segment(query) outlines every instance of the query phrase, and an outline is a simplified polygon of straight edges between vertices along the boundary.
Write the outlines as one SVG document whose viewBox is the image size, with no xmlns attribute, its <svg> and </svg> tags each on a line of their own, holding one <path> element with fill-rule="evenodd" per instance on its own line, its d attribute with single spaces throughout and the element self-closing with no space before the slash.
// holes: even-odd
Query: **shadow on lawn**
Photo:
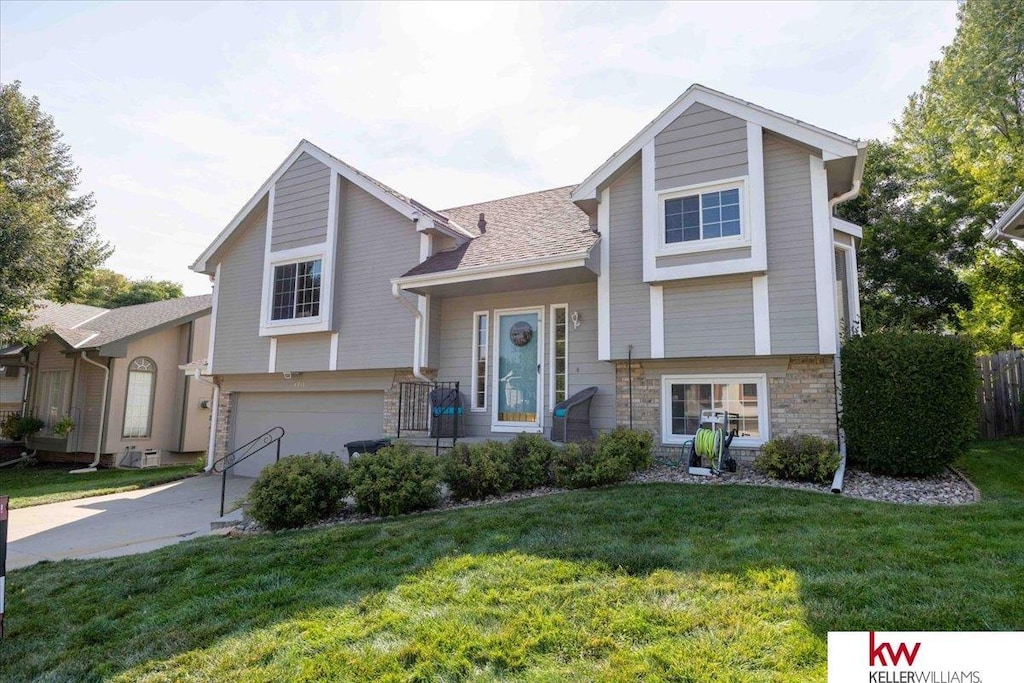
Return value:
<svg viewBox="0 0 1024 683">
<path fill-rule="evenodd" d="M 292 678 L 354 669 L 361 662 L 381 664 L 378 672 L 429 661 L 448 644 L 465 644 L 442 673 L 457 677 L 486 661 L 501 670 L 516 670 L 526 662 L 553 660 L 551 675 L 559 675 L 559 654 L 581 647 L 583 676 L 609 674 L 599 666 L 621 666 L 618 672 L 675 666 L 679 645 L 690 643 L 689 659 L 714 661 L 713 643 L 736 637 L 722 666 L 791 661 L 811 672 L 824 660 L 824 635 L 830 630 L 889 630 L 1004 629 L 1024 627 L 1024 579 L 1020 571 L 1024 509 L 1020 503 L 985 504 L 955 509 L 874 504 L 807 493 L 739 487 L 647 485 L 586 492 L 364 525 L 237 540 L 203 540 L 132 558 L 42 566 L 9 576 L 8 636 L 0 650 L 0 668 L 25 678 L 99 679 L 130 671 L 130 677 L 180 664 L 215 679 L 235 677 L 233 666 L 284 667 Z M 544 578 L 520 584 L 502 573 L 502 562 L 515 564 Z M 635 616 L 640 631 L 604 629 L 623 610 Z M 693 600 L 693 622 L 672 621 L 673 604 Z M 531 641 L 528 616 L 550 627 Z M 719 615 L 711 626 L 700 622 L 701 611 Z M 430 620 L 447 609 L 463 618 Z M 647 654 L 639 661 L 626 656 L 635 646 Z M 598 640 L 578 640 L 589 629 Z M 376 656 L 392 647 L 393 659 Z M 501 600 L 523 600 L 510 609 Z M 751 659 L 729 659 L 746 652 Z"/>
</svg>

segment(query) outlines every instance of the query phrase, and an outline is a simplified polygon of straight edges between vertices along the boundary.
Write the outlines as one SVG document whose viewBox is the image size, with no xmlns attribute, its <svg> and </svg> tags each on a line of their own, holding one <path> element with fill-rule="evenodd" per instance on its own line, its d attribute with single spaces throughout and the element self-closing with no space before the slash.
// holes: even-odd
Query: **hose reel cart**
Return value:
<svg viewBox="0 0 1024 683">
<path fill-rule="evenodd" d="M 702 410 L 698 427 L 694 439 L 684 444 L 684 453 L 689 450 L 689 461 L 688 473 L 695 475 L 708 476 L 712 474 L 719 474 L 723 471 L 736 472 L 736 461 L 729 455 L 729 447 L 737 433 L 735 429 L 729 430 L 730 415 L 727 411 L 713 410 Z M 710 467 L 702 467 L 704 460 L 708 461 Z"/>
</svg>

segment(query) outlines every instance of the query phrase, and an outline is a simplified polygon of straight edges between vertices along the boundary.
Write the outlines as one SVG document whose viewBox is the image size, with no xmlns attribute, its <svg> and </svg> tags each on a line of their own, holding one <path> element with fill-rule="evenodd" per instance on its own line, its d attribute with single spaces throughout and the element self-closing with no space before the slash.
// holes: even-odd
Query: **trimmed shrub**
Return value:
<svg viewBox="0 0 1024 683">
<path fill-rule="evenodd" d="M 4 420 L 0 427 L 0 435 L 12 441 L 18 441 L 39 431 L 46 425 L 43 421 L 34 417 L 22 417 L 14 413 L 10 413 Z"/>
<path fill-rule="evenodd" d="M 608 454 L 602 455 L 597 442 L 568 443 L 558 453 L 553 463 L 553 469 L 556 484 L 566 488 L 584 488 L 617 483 L 625 480 L 633 469 L 628 458 Z"/>
<path fill-rule="evenodd" d="M 847 438 L 847 455 L 849 463 L 875 473 L 903 476 L 924 476 L 936 473 L 965 453 L 969 443 L 976 435 L 977 398 L 976 391 L 978 380 L 973 347 L 967 339 L 928 333 L 885 332 L 854 338 L 845 343 L 842 352 L 843 411 L 841 421 Z"/>
<path fill-rule="evenodd" d="M 773 439 L 762 446 L 761 451 L 754 461 L 754 469 L 771 477 L 803 482 L 811 482 L 825 484 L 830 482 L 840 462 L 838 448 L 835 442 L 811 435 L 799 434 L 794 436 Z"/>
<path fill-rule="evenodd" d="M 609 432 L 601 434 L 598 439 L 598 448 L 603 459 L 624 459 L 629 462 L 630 468 L 634 471 L 650 468 L 653 462 L 652 458 L 653 436 L 649 431 L 636 431 L 620 425 Z"/>
<path fill-rule="evenodd" d="M 373 453 L 364 453 L 353 459 L 349 467 L 352 490 L 358 508 L 362 511 L 381 516 L 390 516 L 430 508 L 438 501 L 439 461 L 432 455 L 400 442 Z"/>
<path fill-rule="evenodd" d="M 300 527 L 328 519 L 341 509 L 349 492 L 348 471 L 344 463 L 332 454 L 320 452 L 286 457 L 263 469 L 249 492 L 250 512 L 253 518 L 266 528 L 274 530 Z"/>
<path fill-rule="evenodd" d="M 508 490 L 527 490 L 550 484 L 552 480 L 551 467 L 559 448 L 539 434 L 520 433 L 506 445 L 509 468 L 509 481 Z"/>
<path fill-rule="evenodd" d="M 511 489 L 510 483 L 508 445 L 495 441 L 487 441 L 479 444 L 458 444 L 442 457 L 441 466 L 442 478 L 447 484 L 454 498 L 458 500 L 477 500 L 502 493 Z"/>
</svg>

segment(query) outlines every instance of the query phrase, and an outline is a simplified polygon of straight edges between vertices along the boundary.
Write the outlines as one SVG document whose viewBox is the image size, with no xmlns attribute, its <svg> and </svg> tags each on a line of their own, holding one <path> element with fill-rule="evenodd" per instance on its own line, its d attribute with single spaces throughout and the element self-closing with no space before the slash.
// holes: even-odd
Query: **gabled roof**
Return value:
<svg viewBox="0 0 1024 683">
<path fill-rule="evenodd" d="M 65 304 L 44 300 L 38 301 L 30 325 L 34 328 L 49 328 L 66 347 L 77 350 L 96 349 L 115 343 L 124 343 L 167 327 L 181 324 L 209 313 L 212 307 L 212 295 L 201 295 L 110 309 L 74 304 Z"/>
<path fill-rule="evenodd" d="M 996 222 L 988 232 L 989 236 L 994 238 L 1001 237 L 1020 240 L 1024 240 L 1024 194 L 1022 194 L 1007 210 Z"/>
<path fill-rule="evenodd" d="M 572 192 L 572 199 L 577 202 L 596 198 L 597 189 L 623 165 L 637 154 L 645 145 L 695 103 L 700 103 L 761 126 L 767 129 L 821 150 L 826 161 L 857 155 L 862 143 L 757 105 L 714 90 L 699 84 L 693 84 L 657 117 L 615 153 Z"/>
<path fill-rule="evenodd" d="M 473 238 L 455 249 L 437 253 L 404 274 L 402 278 L 439 273 L 507 265 L 511 267 L 521 262 L 585 256 L 598 240 L 598 235 L 591 229 L 588 216 L 570 200 L 572 186 L 568 186 L 448 209 L 443 212 L 473 232 Z M 478 224 L 482 213 L 485 223 L 483 230 Z"/>
<path fill-rule="evenodd" d="M 470 237 L 471 234 L 445 216 L 402 194 L 335 157 L 309 141 L 303 139 L 198 258 L 189 268 L 194 271 L 213 274 L 208 262 L 226 242 L 249 214 L 265 196 L 276 182 L 303 153 L 308 154 L 335 171 L 340 175 L 411 220 L 417 222 L 420 230 L 428 229 L 423 224 L 430 223 L 432 227 L 456 237 Z"/>
</svg>

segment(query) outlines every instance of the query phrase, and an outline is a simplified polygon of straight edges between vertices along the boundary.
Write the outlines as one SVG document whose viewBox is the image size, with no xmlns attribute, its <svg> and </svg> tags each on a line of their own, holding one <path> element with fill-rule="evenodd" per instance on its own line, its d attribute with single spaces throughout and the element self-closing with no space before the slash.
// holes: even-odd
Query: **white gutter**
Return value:
<svg viewBox="0 0 1024 683">
<path fill-rule="evenodd" d="M 847 192 L 837 196 L 829 201 L 829 213 L 830 223 L 835 220 L 834 210 L 837 205 L 855 198 L 860 192 L 866 155 L 867 142 L 857 142 L 858 150 L 851 189 Z M 844 481 L 847 456 L 844 430 L 840 427 L 838 431 L 840 458 L 840 463 L 835 473 L 831 487 L 831 491 L 837 494 L 842 492 Z M 838 380 L 836 388 L 837 398 L 841 405 L 841 366 L 839 359 L 839 354 L 837 353 L 835 362 L 837 363 L 836 374 Z"/>
<path fill-rule="evenodd" d="M 110 370 L 108 365 L 104 365 L 87 358 L 87 352 L 82 350 L 81 357 L 82 360 L 103 370 L 105 375 L 101 401 L 100 417 L 99 417 L 96 449 L 93 462 L 85 468 L 70 471 L 71 474 L 75 474 L 95 472 L 100 461 L 101 457 L 104 429 L 106 414 L 107 395 L 109 386 L 109 378 Z"/>
<path fill-rule="evenodd" d="M 415 316 L 414 341 L 414 351 L 412 369 L 413 375 L 420 381 L 428 383 L 432 381 L 422 374 L 421 357 L 423 316 L 418 307 L 414 305 L 403 296 L 398 281 L 392 281 L 392 295 L 395 299 L 409 310 Z"/>
</svg>

